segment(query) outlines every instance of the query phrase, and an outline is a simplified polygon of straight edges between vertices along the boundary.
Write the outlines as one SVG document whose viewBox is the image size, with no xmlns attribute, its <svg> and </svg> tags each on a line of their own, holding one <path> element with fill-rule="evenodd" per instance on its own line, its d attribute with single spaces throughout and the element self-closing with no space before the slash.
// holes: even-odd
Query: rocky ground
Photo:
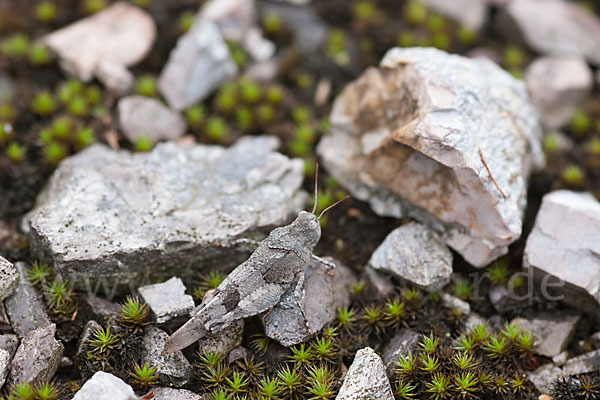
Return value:
<svg viewBox="0 0 600 400">
<path fill-rule="evenodd" d="M 600 5 L 592 1 L 542 0 L 130 0 L 0 0 L 0 399 L 162 399 L 595 399 L 600 398 L 600 15 Z M 350 198 L 285 238 L 272 230 L 292 222 L 302 209 L 319 214 L 349 194 Z M 179 330 L 193 315 L 198 322 L 190 346 L 178 345 Z"/>
</svg>

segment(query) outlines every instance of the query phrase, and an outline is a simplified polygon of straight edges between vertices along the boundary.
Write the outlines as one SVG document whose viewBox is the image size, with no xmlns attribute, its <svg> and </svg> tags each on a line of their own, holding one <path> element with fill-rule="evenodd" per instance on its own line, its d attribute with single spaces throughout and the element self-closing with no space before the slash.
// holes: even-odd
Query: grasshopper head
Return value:
<svg viewBox="0 0 600 400">
<path fill-rule="evenodd" d="M 319 221 L 315 214 L 305 211 L 300 211 L 296 219 L 291 223 L 291 229 L 295 237 L 302 242 L 302 245 L 311 249 L 311 251 L 321 238 L 321 229 Z"/>
</svg>

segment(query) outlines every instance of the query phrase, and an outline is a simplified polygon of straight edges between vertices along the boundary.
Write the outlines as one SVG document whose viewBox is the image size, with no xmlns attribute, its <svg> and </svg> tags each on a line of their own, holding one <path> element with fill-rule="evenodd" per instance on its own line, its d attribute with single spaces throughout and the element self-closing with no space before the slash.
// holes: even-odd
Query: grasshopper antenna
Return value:
<svg viewBox="0 0 600 400">
<path fill-rule="evenodd" d="M 315 214 L 317 206 L 318 192 L 318 172 L 319 166 L 318 162 L 316 162 L 315 169 L 315 182 L 314 199 L 314 203 L 312 211 L 312 214 Z"/>
<path fill-rule="evenodd" d="M 322 211 L 318 217 L 319 220 L 327 211 L 336 206 L 350 197 L 349 195 L 348 195 L 337 201 L 333 204 L 329 206 Z"/>
</svg>

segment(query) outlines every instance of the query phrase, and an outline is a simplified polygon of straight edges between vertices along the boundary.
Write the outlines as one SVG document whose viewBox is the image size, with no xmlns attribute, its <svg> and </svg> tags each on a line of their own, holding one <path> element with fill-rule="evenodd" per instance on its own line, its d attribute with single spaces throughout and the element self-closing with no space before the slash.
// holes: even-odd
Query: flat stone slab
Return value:
<svg viewBox="0 0 600 400">
<path fill-rule="evenodd" d="M 23 338 L 30 332 L 36 329 L 49 326 L 51 322 L 46 310 L 46 307 L 41 296 L 29 281 L 27 276 L 28 266 L 25 262 L 17 262 L 15 265 L 19 275 L 19 283 L 14 293 L 5 300 L 6 311 L 9 317 L 12 328 L 19 338 Z"/>
<path fill-rule="evenodd" d="M 451 280 L 453 255 L 437 233 L 422 223 L 411 222 L 393 230 L 376 249 L 367 264 L 374 269 L 390 273 L 401 280 L 415 285 L 428 291 L 435 291 L 440 289 Z"/>
<path fill-rule="evenodd" d="M 172 143 L 159 144 L 151 153 L 116 152 L 102 145 L 95 145 L 62 162 L 37 200 L 37 206 L 24 218 L 23 227 L 28 232 L 34 254 L 55 264 L 55 271 L 79 285 L 100 280 L 126 285 L 145 274 L 168 277 L 184 276 L 205 266 L 234 267 L 247 258 L 249 251 L 243 246 L 228 246 L 239 237 L 262 239 L 274 227 L 285 223 L 303 207 L 307 195 L 300 189 L 304 174 L 304 162 L 299 159 L 291 159 L 275 151 L 279 143 L 275 137 L 243 138 L 231 147 L 196 145 L 185 147 Z"/>
<path fill-rule="evenodd" d="M 523 268 L 532 270 L 533 278 L 542 285 L 546 284 L 546 291 L 555 299 L 559 299 L 587 313 L 600 317 L 600 239 L 600 203 L 590 194 L 559 190 L 547 194 L 543 197 L 541 206 L 536 217 L 535 224 L 527 240 L 523 258 Z"/>
<path fill-rule="evenodd" d="M 443 240 L 473 266 L 482 267 L 508 251 L 508 246 L 520 237 L 522 229 L 522 217 L 526 202 L 527 181 L 531 170 L 545 164 L 540 141 L 543 133 L 524 84 L 487 59 L 472 59 L 431 48 L 393 48 L 387 52 L 379 66 L 369 68 L 356 80 L 350 83 L 336 99 L 330 115 L 331 129 L 319 143 L 317 151 L 327 169 L 354 197 L 369 203 L 376 214 L 397 217 L 411 217 L 427 224 L 442 235 Z"/>
<path fill-rule="evenodd" d="M 347 373 L 342 386 L 335 400 L 371 400 L 375 399 L 384 400 L 394 400 L 394 398 L 390 383 L 386 375 L 385 368 L 382 360 L 371 348 L 367 347 L 358 351 L 355 356 L 354 360 Z"/>
<path fill-rule="evenodd" d="M 172 278 L 162 283 L 144 286 L 139 288 L 138 290 L 144 301 L 149 307 L 156 319 L 156 323 L 160 326 L 170 325 L 172 326 L 180 322 L 183 324 L 189 317 L 190 312 L 194 309 L 195 305 L 192 296 L 185 294 L 186 288 L 180 278 L 176 277 Z"/>
<path fill-rule="evenodd" d="M 119 1 L 99 12 L 42 37 L 40 41 L 58 54 L 60 63 L 63 69 L 82 80 L 87 81 L 91 79 L 100 65 L 104 63 L 117 65 L 125 67 L 132 65 L 142 60 L 150 49 L 156 36 L 156 26 L 152 18 L 147 12 L 124 1 Z"/>
</svg>

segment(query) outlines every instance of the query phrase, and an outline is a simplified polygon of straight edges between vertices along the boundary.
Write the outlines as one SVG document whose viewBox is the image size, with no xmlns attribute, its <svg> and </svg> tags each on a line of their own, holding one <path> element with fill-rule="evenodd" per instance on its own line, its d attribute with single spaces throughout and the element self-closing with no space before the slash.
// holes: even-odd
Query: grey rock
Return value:
<svg viewBox="0 0 600 400">
<path fill-rule="evenodd" d="M 467 315 L 471 313 L 471 308 L 469 303 L 455 296 L 451 295 L 447 293 L 443 293 L 441 297 L 442 303 L 445 307 L 454 310 L 460 311 L 461 314 Z"/>
<path fill-rule="evenodd" d="M 177 277 L 174 277 L 162 283 L 144 286 L 139 288 L 138 290 L 144 301 L 148 305 L 154 316 L 157 324 L 160 326 L 169 326 L 175 329 L 187 320 L 191 311 L 194 309 L 195 305 L 192 296 L 184 294 L 186 289 L 181 279 Z"/>
<path fill-rule="evenodd" d="M 94 76 L 98 67 L 103 63 L 117 64 L 126 67 L 135 64 L 143 59 L 149 51 L 156 36 L 156 26 L 151 16 L 144 11 L 126 2 L 120 1 L 93 15 L 80 20 L 74 23 L 42 37 L 40 41 L 58 54 L 61 67 L 68 73 L 77 76 L 80 80 L 88 81 Z"/>
<path fill-rule="evenodd" d="M 199 340 L 198 345 L 200 355 L 204 352 L 218 352 L 225 356 L 226 356 L 233 350 L 237 348 L 242 344 L 244 325 L 244 320 L 238 320 L 228 328 L 216 334 L 210 334 Z"/>
<path fill-rule="evenodd" d="M 98 371 L 88 380 L 74 396 L 72 400 L 137 400 L 138 398 L 130 386 L 119 378 L 103 371 Z"/>
<path fill-rule="evenodd" d="M 261 1 L 259 5 L 262 15 L 271 14 L 275 14 L 279 16 L 286 26 L 289 26 L 294 32 L 294 37 L 295 43 L 303 53 L 313 52 L 324 44 L 329 34 L 329 29 L 327 25 L 311 7 L 301 7 L 283 3 L 279 4 L 267 1 Z"/>
<path fill-rule="evenodd" d="M 6 381 L 10 368 L 11 362 L 12 357 L 8 350 L 0 349 L 0 389 L 1 389 Z"/>
<path fill-rule="evenodd" d="M 541 313 L 530 319 L 518 318 L 511 321 L 511 324 L 517 324 L 521 329 L 530 331 L 536 340 L 536 344 L 535 353 L 551 358 L 561 353 L 568 345 L 575 332 L 577 322 L 579 321 L 580 317 L 576 315 L 564 315 L 564 313 L 548 314 L 550 313 Z"/>
<path fill-rule="evenodd" d="M 254 2 L 245 0 L 210 0 L 204 4 L 197 18 L 211 21 L 217 25 L 225 39 L 234 41 L 241 44 L 244 49 L 256 60 L 261 61 L 265 61 L 272 57 L 275 52 L 275 45 L 263 36 L 261 29 L 257 25 L 257 13 L 255 7 Z"/>
<path fill-rule="evenodd" d="M 490 288 L 489 293 L 489 298 L 496 311 L 501 314 L 504 314 L 519 307 L 521 303 L 515 299 L 504 285 L 495 285 Z"/>
<path fill-rule="evenodd" d="M 488 325 L 489 328 L 489 326 L 486 320 L 478 314 L 473 312 L 471 312 L 467 317 L 464 323 L 465 329 L 466 330 L 470 330 L 479 325 Z"/>
<path fill-rule="evenodd" d="M 59 368 L 65 368 L 73 366 L 73 361 L 68 357 L 65 356 L 61 357 L 59 364 Z"/>
<path fill-rule="evenodd" d="M 158 82 L 158 89 L 173 109 L 181 110 L 205 98 L 225 80 L 236 74 L 237 68 L 231 57 L 229 50 L 218 29 L 214 23 L 201 19 L 196 19 L 191 29 L 179 39 L 176 46 L 171 52 L 168 60 L 160 75 Z"/>
<path fill-rule="evenodd" d="M 120 99 L 117 106 L 119 118 L 119 125 L 124 135 L 130 142 L 134 142 L 140 137 L 145 136 L 156 142 L 163 140 L 173 140 L 178 138 L 184 134 L 187 128 L 187 124 L 181 114 L 165 106 L 159 101 L 155 99 L 143 96 L 134 95 L 125 97 Z"/>
<path fill-rule="evenodd" d="M 148 362 L 151 366 L 155 367 L 159 376 L 159 384 L 178 387 L 186 384 L 192 375 L 192 367 L 190 363 L 180 351 L 169 354 L 163 354 L 162 351 L 169 336 L 167 333 L 153 326 L 149 326 L 145 328 L 143 341 L 145 349 L 142 362 Z"/>
<path fill-rule="evenodd" d="M 600 350 L 595 350 L 570 359 L 564 364 L 562 368 L 563 372 L 566 376 L 570 376 L 578 374 L 583 374 L 600 370 Z"/>
<path fill-rule="evenodd" d="M 549 363 L 539 368 L 534 371 L 527 373 L 527 377 L 535 386 L 540 392 L 548 394 L 551 393 L 552 385 L 556 379 L 563 378 L 564 375 L 561 369 L 553 364 Z"/>
<path fill-rule="evenodd" d="M 590 343 L 596 348 L 600 347 L 600 331 L 598 331 L 591 335 L 589 338 Z M 0 348 L 2 348 L 1 344 L 0 343 Z M 0 339 L 1 341 L 1 337 L 0 335 Z"/>
<path fill-rule="evenodd" d="M 541 53 L 555 55 L 570 55 L 583 57 L 595 64 L 600 64 L 600 21 L 594 13 L 588 12 L 578 5 L 569 1 L 559 0 L 512 0 L 505 6 L 505 11 L 520 29 L 525 40 L 532 48 Z"/>
<path fill-rule="evenodd" d="M 420 336 L 419 334 L 409 329 L 404 328 L 399 331 L 389 342 L 384 348 L 382 358 L 389 376 L 395 372 L 395 362 L 399 361 L 400 356 L 407 357 L 411 354 L 416 353 Z"/>
<path fill-rule="evenodd" d="M 423 224 L 410 222 L 392 231 L 373 253 L 368 263 L 372 268 L 390 273 L 403 280 L 431 292 L 440 289 L 449 282 L 452 271 L 452 253 L 446 246 L 438 234 Z"/>
<path fill-rule="evenodd" d="M 376 214 L 397 217 L 409 216 L 426 223 L 442 234 L 443 239 L 472 265 L 482 267 L 508 251 L 508 245 L 519 238 L 522 228 L 522 216 L 526 203 L 527 180 L 532 169 L 544 165 L 544 158 L 541 148 L 541 129 L 534 109 L 529 100 L 524 84 L 488 60 L 467 58 L 430 48 L 395 48 L 388 51 L 379 67 L 368 68 L 359 79 L 349 84 L 336 99 L 330 116 L 331 128 L 318 145 L 317 151 L 328 171 L 357 199 L 368 201 Z"/>
<path fill-rule="evenodd" d="M 529 65 L 525 73 L 525 79 L 531 98 L 532 102 L 540 114 L 541 121 L 546 129 L 556 129 L 569 122 L 574 111 L 579 108 L 593 87 L 593 74 L 584 59 L 577 57 L 552 56 L 539 58 Z"/>
<path fill-rule="evenodd" d="M 118 96 L 128 93 L 133 87 L 135 80 L 134 75 L 124 66 L 118 63 L 106 62 L 102 62 L 97 66 L 95 73 L 98 79 L 109 91 Z"/>
<path fill-rule="evenodd" d="M 227 359 L 228 364 L 232 364 L 237 361 L 245 358 L 248 357 L 249 353 L 247 349 L 241 346 L 230 351 L 228 356 Z"/>
<path fill-rule="evenodd" d="M 120 313 L 120 305 L 111 302 L 103 298 L 96 296 L 88 295 L 90 296 L 86 296 L 86 302 L 89 306 L 94 317 L 106 324 L 109 324 L 116 320 Z"/>
<path fill-rule="evenodd" d="M 355 283 L 355 278 L 349 268 L 332 258 L 326 257 L 325 259 L 335 264 L 336 268 L 329 271 L 327 267 L 314 260 L 308 265 L 305 271 L 305 278 L 302 293 L 294 294 L 296 284 L 292 284 L 289 290 L 283 294 L 280 301 L 263 319 L 266 336 L 276 340 L 282 345 L 288 347 L 303 342 L 311 336 L 308 329 L 309 327 L 312 334 L 316 334 L 329 322 L 335 320 L 337 308 L 345 307 L 350 304 L 350 287 Z"/>
<path fill-rule="evenodd" d="M 569 357 L 569 352 L 567 351 L 563 351 L 557 355 L 553 357 L 552 356 L 552 361 L 556 366 L 560 366 L 564 365 L 567 361 Z"/>
<path fill-rule="evenodd" d="M 367 347 L 358 351 L 346 375 L 342 386 L 335 400 L 370 400 L 374 399 L 385 400 L 393 400 L 394 396 L 381 359 L 372 349 Z"/>
<path fill-rule="evenodd" d="M 154 393 L 154 397 L 151 399 L 158 400 L 201 400 L 205 399 L 205 396 L 202 396 L 188 390 L 182 389 L 176 389 L 165 387 L 158 387 L 153 389 L 150 393 Z"/>
<path fill-rule="evenodd" d="M 478 30 L 482 28 L 486 21 L 488 5 L 486 1 L 478 0 L 457 0 L 450 2 L 443 0 L 423 0 L 423 2 L 427 7 L 448 17 L 471 29 Z"/>
<path fill-rule="evenodd" d="M 19 284 L 14 293 L 5 300 L 6 310 L 13 328 L 19 338 L 23 338 L 30 332 L 36 329 L 49 326 L 51 323 L 46 311 L 45 306 L 43 301 L 35 289 L 30 283 L 27 277 L 27 264 L 18 261 L 15 265 L 20 277 Z"/>
<path fill-rule="evenodd" d="M 567 152 L 571 151 L 574 147 L 574 143 L 571 137 L 560 131 L 553 131 L 555 132 L 548 133 L 544 135 L 545 140 L 554 140 L 556 143 L 556 152 Z"/>
<path fill-rule="evenodd" d="M 3 334 L 5 335 L 0 335 L 0 349 L 2 349 L 8 351 L 12 359 L 18 347 L 19 343 L 19 341 L 16 335 L 12 334 Z"/>
<path fill-rule="evenodd" d="M 595 316 L 600 316 L 600 243 L 597 239 L 600 235 L 600 204 L 591 194 L 559 190 L 545 195 L 535 221 L 535 225 L 527 240 L 523 258 L 523 267 L 531 272 L 535 281 L 539 283 L 550 299 L 561 300 Z"/>
<path fill-rule="evenodd" d="M 80 338 L 78 344 L 77 350 L 75 356 L 75 360 L 78 366 L 83 366 L 87 359 L 88 350 L 90 349 L 89 342 L 94 336 L 95 332 L 103 327 L 97 322 L 93 320 L 89 320 L 86 324 L 83 330 Z"/>
<path fill-rule="evenodd" d="M 24 218 L 23 229 L 29 231 L 33 250 L 39 257 L 50 260 L 55 266 L 55 271 L 80 286 L 112 287 L 116 283 L 125 287 L 143 276 L 184 276 L 205 266 L 234 267 L 247 258 L 249 250 L 241 246 L 229 246 L 237 237 L 263 238 L 266 231 L 286 222 L 302 208 L 307 195 L 300 188 L 304 174 L 304 162 L 299 159 L 291 159 L 274 151 L 280 142 L 275 137 L 243 138 L 231 147 L 199 145 L 184 147 L 171 142 L 160 144 L 150 153 L 116 152 L 102 145 L 95 145 L 62 162 L 37 200 L 37 206 Z"/>
<path fill-rule="evenodd" d="M 490 47 L 486 47 L 480 46 L 482 47 L 476 47 L 468 51 L 466 54 L 468 57 L 477 59 L 478 58 L 482 58 L 487 59 L 501 66 L 502 60 L 502 55 L 495 49 Z"/>
<path fill-rule="evenodd" d="M 16 289 L 19 283 L 19 275 L 14 265 L 10 262 L 4 258 L 0 256 L 0 302 L 12 294 Z"/>
<path fill-rule="evenodd" d="M 58 368 L 59 363 L 64 351 L 64 345 L 54 338 L 56 327 L 55 323 L 49 326 L 37 329 L 28 333 L 22 341 L 15 354 L 11 364 L 11 368 L 8 379 L 8 384 L 13 385 L 23 383 L 37 383 L 51 380 Z"/>
<path fill-rule="evenodd" d="M 364 274 L 371 287 L 374 291 L 377 298 L 383 299 L 388 297 L 394 293 L 396 289 L 394 284 L 391 279 L 384 274 L 374 269 L 367 265 L 364 269 Z"/>
</svg>

